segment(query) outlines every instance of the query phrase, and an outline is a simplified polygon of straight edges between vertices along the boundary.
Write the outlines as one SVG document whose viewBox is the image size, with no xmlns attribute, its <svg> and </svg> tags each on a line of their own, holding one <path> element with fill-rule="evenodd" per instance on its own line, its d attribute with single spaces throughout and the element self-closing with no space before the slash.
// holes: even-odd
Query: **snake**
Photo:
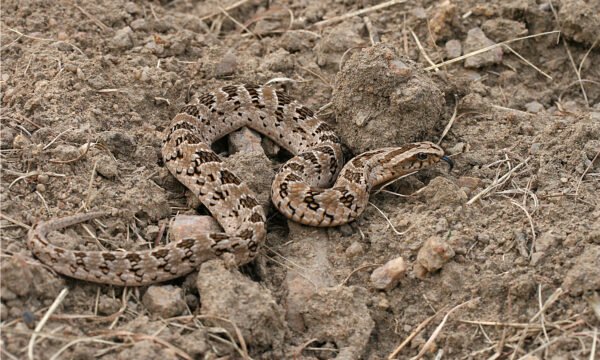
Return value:
<svg viewBox="0 0 600 360">
<path fill-rule="evenodd" d="M 283 164 L 277 172 L 271 186 L 271 201 L 278 211 L 290 220 L 310 226 L 331 227 L 354 221 L 364 212 L 372 189 L 407 174 L 429 167 L 443 160 L 452 168 L 453 163 L 441 147 L 431 142 L 419 142 L 367 151 L 353 158 L 344 165 L 343 153 L 340 139 L 329 125 L 308 108 L 282 91 L 270 86 L 244 84 L 223 86 L 211 92 L 195 95 L 174 117 L 164 132 L 162 148 L 163 162 L 171 174 L 197 197 L 221 226 L 222 231 L 208 231 L 182 238 L 154 248 L 140 251 L 79 251 L 53 245 L 48 239 L 49 234 L 60 229 L 111 214 L 107 211 L 96 211 L 42 221 L 33 226 L 28 233 L 27 244 L 33 255 L 56 272 L 73 278 L 96 283 L 123 286 L 140 286 L 162 282 L 184 276 L 199 268 L 202 263 L 211 259 L 221 258 L 242 266 L 254 259 L 266 237 L 266 220 L 265 211 L 248 185 L 229 169 L 211 147 L 215 141 L 243 127 L 248 127 L 262 134 L 294 156 Z"/>
</svg>

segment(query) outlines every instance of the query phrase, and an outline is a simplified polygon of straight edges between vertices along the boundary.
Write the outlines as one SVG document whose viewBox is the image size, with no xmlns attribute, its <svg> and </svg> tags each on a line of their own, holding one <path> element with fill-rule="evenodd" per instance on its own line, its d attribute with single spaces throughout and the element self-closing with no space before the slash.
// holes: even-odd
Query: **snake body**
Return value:
<svg viewBox="0 0 600 360">
<path fill-rule="evenodd" d="M 42 222 L 33 227 L 28 236 L 28 246 L 36 257 L 59 273 L 75 278 L 93 282 L 127 286 L 138 286 L 169 280 L 189 273 L 211 258 L 228 256 L 238 264 L 247 263 L 255 257 L 266 236 L 264 211 L 247 185 L 225 166 L 217 154 L 210 148 L 213 142 L 244 126 L 251 128 L 268 137 L 295 156 L 283 165 L 276 175 L 272 185 L 272 202 L 281 213 L 290 219 L 304 224 L 323 227 L 340 225 L 356 219 L 365 209 L 371 188 L 443 160 L 451 162 L 439 146 L 429 142 L 413 143 L 402 146 L 372 150 L 355 157 L 342 168 L 343 162 L 340 141 L 331 128 L 309 109 L 282 92 L 267 86 L 241 85 L 230 85 L 195 98 L 174 117 L 164 135 L 162 152 L 163 160 L 170 172 L 204 204 L 223 228 L 223 232 L 207 232 L 193 238 L 184 238 L 150 250 L 126 252 L 122 251 L 77 251 L 54 246 L 47 239 L 47 233 L 72 225 L 106 215 L 104 211 L 70 216 Z"/>
</svg>

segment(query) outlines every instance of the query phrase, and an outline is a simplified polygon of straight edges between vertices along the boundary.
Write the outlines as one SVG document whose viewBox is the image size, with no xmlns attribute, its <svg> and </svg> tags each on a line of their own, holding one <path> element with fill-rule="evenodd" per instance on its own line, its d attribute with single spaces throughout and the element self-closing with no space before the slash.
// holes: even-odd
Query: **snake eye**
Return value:
<svg viewBox="0 0 600 360">
<path fill-rule="evenodd" d="M 421 152 L 416 155 L 416 158 L 421 161 L 427 160 L 428 156 L 428 154 Z"/>
</svg>

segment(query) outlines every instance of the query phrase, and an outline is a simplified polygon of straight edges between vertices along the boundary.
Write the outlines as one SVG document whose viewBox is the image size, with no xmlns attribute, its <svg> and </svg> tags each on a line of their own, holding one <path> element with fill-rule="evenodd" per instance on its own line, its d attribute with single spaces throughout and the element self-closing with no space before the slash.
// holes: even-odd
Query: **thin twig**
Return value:
<svg viewBox="0 0 600 360">
<path fill-rule="evenodd" d="M 435 67 L 435 64 L 428 55 L 425 50 L 417 36 L 411 28 L 409 28 L 409 30 L 414 39 L 416 43 L 418 48 L 426 60 L 431 66 L 427 69 L 431 68 L 437 72 L 439 69 Z"/>
<path fill-rule="evenodd" d="M 410 360 L 416 360 L 422 358 L 424 354 L 428 351 L 439 334 L 444 326 L 448 319 L 450 314 L 462 307 L 471 303 L 479 300 L 479 298 L 475 298 L 458 305 L 451 309 L 444 317 L 442 321 L 434 331 L 417 355 Z"/>
<path fill-rule="evenodd" d="M 417 335 L 434 319 L 440 314 L 448 307 L 444 307 L 439 310 L 433 315 L 426 319 L 418 325 L 404 341 L 388 356 L 388 360 L 394 359 L 407 344 Z"/>
<path fill-rule="evenodd" d="M 2 213 L 0 213 L 0 218 L 1 218 L 10 222 L 14 224 L 29 230 L 30 228 L 31 230 L 31 226 L 25 224 L 6 215 Z"/>
<path fill-rule="evenodd" d="M 69 292 L 68 288 L 63 288 L 52 304 L 42 318 L 35 328 L 30 339 L 28 346 L 28 356 L 29 360 L 34 360 L 34 346 L 36 338 L 38 334 L 45 325 L 47 321 L 52 314 L 58 307 L 62 302 Z"/>
<path fill-rule="evenodd" d="M 406 0 L 392 0 L 376 5 L 359 10 L 347 13 L 346 14 L 321 21 L 314 24 L 315 27 L 319 27 L 347 19 L 356 16 L 388 7 L 406 2 Z"/>
<path fill-rule="evenodd" d="M 26 35 L 15 29 L 9 28 L 8 29 L 8 30 L 13 32 L 19 35 L 19 36 L 34 40 L 41 41 L 46 41 L 66 44 L 72 47 L 80 53 L 81 55 L 86 56 L 84 52 L 76 46 L 68 42 L 59 40 L 44 38 L 37 37 L 28 35 Z"/>
<path fill-rule="evenodd" d="M 504 45 L 514 42 L 522 40 L 551 34 L 560 33 L 557 29 L 553 31 L 545 32 L 527 36 L 517 38 L 504 41 L 504 42 L 494 44 L 489 46 L 469 53 L 458 57 L 453 59 L 448 60 L 438 64 L 425 68 L 426 71 L 436 69 L 465 59 L 491 50 Z"/>
<path fill-rule="evenodd" d="M 458 99 L 455 99 L 455 105 L 453 113 L 451 118 L 443 131 L 443 132 L 437 144 L 439 145 L 447 134 L 451 128 L 456 118 L 458 106 Z"/>
</svg>

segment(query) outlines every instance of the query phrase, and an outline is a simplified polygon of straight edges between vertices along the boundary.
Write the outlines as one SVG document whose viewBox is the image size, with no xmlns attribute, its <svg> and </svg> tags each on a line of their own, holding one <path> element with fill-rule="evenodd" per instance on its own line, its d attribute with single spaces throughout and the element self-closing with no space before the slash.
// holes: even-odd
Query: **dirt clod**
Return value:
<svg viewBox="0 0 600 360">
<path fill-rule="evenodd" d="M 404 275 L 406 271 L 406 266 L 403 259 L 400 257 L 389 261 L 382 266 L 375 269 L 372 273 L 370 279 L 372 285 L 377 289 L 384 290 L 388 290 L 396 286 L 400 280 Z"/>
<path fill-rule="evenodd" d="M 197 284 L 202 303 L 201 312 L 212 324 L 225 328 L 235 340 L 237 327 L 249 346 L 263 350 L 270 349 L 275 357 L 282 351 L 285 323 L 283 315 L 283 311 L 272 296 L 269 290 L 243 276 L 236 270 L 227 270 L 220 260 L 213 260 L 202 264 L 198 276 Z M 222 318 L 230 320 L 221 322 Z"/>
<path fill-rule="evenodd" d="M 151 314 L 164 318 L 168 318 L 180 315 L 186 310 L 186 306 L 181 288 L 168 285 L 163 286 L 150 286 L 142 298 L 143 303 Z"/>
</svg>

